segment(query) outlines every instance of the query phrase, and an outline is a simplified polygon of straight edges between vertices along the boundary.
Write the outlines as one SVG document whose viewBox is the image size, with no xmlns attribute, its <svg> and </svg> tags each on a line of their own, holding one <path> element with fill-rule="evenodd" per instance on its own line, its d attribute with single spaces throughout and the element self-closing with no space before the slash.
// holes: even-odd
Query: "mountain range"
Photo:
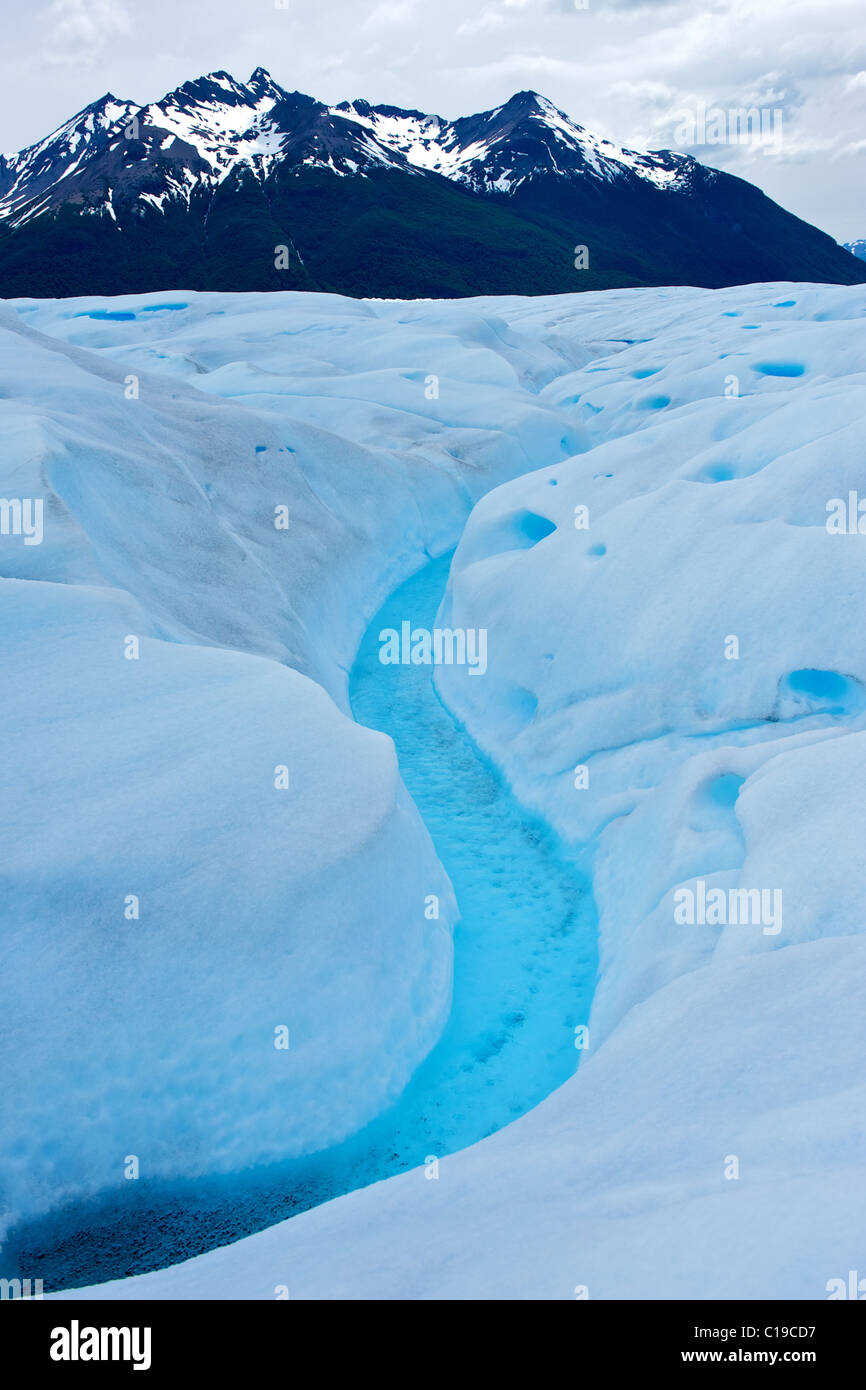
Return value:
<svg viewBox="0 0 866 1390">
<path fill-rule="evenodd" d="M 106 94 L 35 145 L 0 158 L 0 295 L 43 297 L 141 292 L 158 289 L 241 290 L 302 289 L 381 297 L 447 297 L 491 293 L 539 293 L 660 284 L 724 285 L 783 279 L 855 284 L 866 280 L 866 264 L 819 230 L 787 212 L 748 182 L 672 151 L 636 152 L 594 135 L 536 92 L 520 91 L 499 108 L 455 120 L 360 100 L 330 106 L 279 86 L 262 67 L 243 84 L 221 70 L 187 83 L 146 107 Z"/>
</svg>

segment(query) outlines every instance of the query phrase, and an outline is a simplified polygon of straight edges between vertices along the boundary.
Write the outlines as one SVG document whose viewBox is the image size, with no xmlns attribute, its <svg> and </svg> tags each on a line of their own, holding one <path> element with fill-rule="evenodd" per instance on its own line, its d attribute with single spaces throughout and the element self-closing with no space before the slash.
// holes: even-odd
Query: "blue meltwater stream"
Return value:
<svg viewBox="0 0 866 1390">
<path fill-rule="evenodd" d="M 416 1165 L 427 1154 L 447 1154 L 485 1137 L 535 1105 L 573 1073 L 579 1056 L 574 1046 L 574 1026 L 587 1021 L 596 968 L 596 925 L 591 894 L 575 870 L 562 863 L 544 827 L 521 808 L 490 764 L 438 700 L 430 666 L 381 665 L 379 632 L 408 620 L 414 627 L 432 629 L 447 580 L 450 555 L 429 564 L 390 597 L 367 631 L 353 670 L 349 696 L 356 721 L 390 734 L 396 745 L 402 777 L 424 820 L 456 894 L 461 918 L 455 930 L 453 1007 L 442 1040 L 412 1080 L 391 1121 Z M 488 662 L 495 664 L 495 647 L 488 648 Z"/>
<path fill-rule="evenodd" d="M 596 972 L 596 923 L 591 893 L 577 871 L 560 857 L 548 831 L 519 806 L 499 776 L 437 698 L 430 667 L 381 664 L 379 633 L 409 620 L 413 627 L 432 629 L 447 580 L 450 555 L 432 562 L 393 593 L 369 626 L 351 675 L 350 698 L 355 719 L 394 738 L 402 774 L 455 890 L 461 918 L 455 930 L 453 1006 L 441 1039 L 392 1108 L 346 1142 L 318 1154 L 227 1177 L 176 1183 L 137 1181 L 123 1191 L 41 1219 L 9 1235 L 2 1263 L 28 1277 L 42 1277 L 46 1290 L 102 1282 L 170 1264 L 237 1239 L 332 1198 L 479 1141 L 536 1105 L 574 1072 L 580 1055 L 574 1045 L 574 1027 L 587 1021 Z M 487 661 L 496 662 L 491 633 Z"/>
</svg>

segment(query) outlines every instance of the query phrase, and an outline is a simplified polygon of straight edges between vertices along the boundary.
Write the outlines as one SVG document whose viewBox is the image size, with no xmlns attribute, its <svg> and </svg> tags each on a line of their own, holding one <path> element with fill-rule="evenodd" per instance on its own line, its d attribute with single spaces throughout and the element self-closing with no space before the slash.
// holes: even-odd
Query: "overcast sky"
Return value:
<svg viewBox="0 0 866 1390">
<path fill-rule="evenodd" d="M 0 59 L 0 149 L 8 153 L 35 141 L 104 92 L 143 103 L 202 73 L 224 68 L 243 81 L 261 64 L 283 85 L 331 102 L 358 97 L 457 116 L 499 105 L 516 90 L 530 87 L 547 95 L 576 121 L 607 137 L 638 149 L 680 148 L 751 180 L 786 207 L 844 241 L 866 236 L 866 5 L 863 0 L 590 0 L 508 0 L 106 0 L 29 0 L 0 0 L 4 39 Z M 727 111 L 744 105 L 783 112 L 767 146 L 722 144 L 699 147 L 682 139 L 684 115 L 702 105 Z"/>
</svg>

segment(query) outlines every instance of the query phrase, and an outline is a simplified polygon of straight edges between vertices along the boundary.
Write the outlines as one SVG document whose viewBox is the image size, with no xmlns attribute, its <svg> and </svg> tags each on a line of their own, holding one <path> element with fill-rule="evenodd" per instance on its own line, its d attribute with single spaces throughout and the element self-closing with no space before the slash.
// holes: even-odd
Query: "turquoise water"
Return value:
<svg viewBox="0 0 866 1390">
<path fill-rule="evenodd" d="M 379 662 L 379 631 L 408 619 L 414 627 L 432 628 L 447 578 L 449 556 L 428 565 L 393 594 L 370 625 L 351 674 L 350 696 L 355 719 L 394 738 L 403 779 L 418 807 L 456 892 L 461 918 L 456 928 L 453 1003 L 443 1036 L 394 1107 L 348 1141 L 319 1154 L 228 1177 L 170 1183 L 141 1180 L 108 1197 L 80 1204 L 9 1235 L 4 1253 L 4 1273 L 43 1278 L 46 1290 L 74 1287 L 162 1267 L 239 1238 L 327 1200 L 474 1143 L 529 1110 L 572 1074 L 579 1059 L 573 1029 L 587 1021 L 596 972 L 596 923 L 591 895 L 575 869 L 561 859 L 544 827 L 525 812 L 435 694 L 431 667 L 384 665 Z"/>
<path fill-rule="evenodd" d="M 453 1007 L 444 1037 L 410 1084 L 394 1118 L 406 1157 L 453 1152 L 496 1130 L 537 1103 L 574 1072 L 579 1055 L 574 1046 L 574 1027 L 587 1021 L 596 970 L 596 925 L 591 895 L 575 869 L 562 863 L 544 827 L 520 807 L 495 771 L 438 700 L 430 667 L 380 664 L 378 633 L 409 619 L 413 627 L 432 629 L 447 579 L 449 555 L 430 564 L 395 592 L 371 623 L 353 669 L 350 692 L 353 715 L 359 722 L 387 733 L 394 739 L 404 782 L 419 809 L 454 888 L 461 916 L 456 929 Z"/>
</svg>

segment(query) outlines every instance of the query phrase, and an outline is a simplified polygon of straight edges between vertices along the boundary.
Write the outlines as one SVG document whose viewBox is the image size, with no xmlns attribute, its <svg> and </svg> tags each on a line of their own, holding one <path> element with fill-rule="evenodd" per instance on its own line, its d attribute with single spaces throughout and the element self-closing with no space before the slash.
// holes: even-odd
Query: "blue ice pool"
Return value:
<svg viewBox="0 0 866 1390">
<path fill-rule="evenodd" d="M 46 1289 L 80 1286 L 164 1266 L 229 1242 L 334 1197 L 477 1142 L 536 1105 L 574 1072 L 580 1055 L 574 1046 L 574 1027 L 587 1021 L 596 972 L 596 925 L 592 895 L 574 867 L 562 859 L 546 829 L 517 803 L 498 775 L 436 697 L 431 668 L 380 664 L 378 632 L 410 618 L 414 626 L 432 628 L 448 575 L 448 556 L 429 564 L 392 595 L 370 624 L 351 673 L 350 696 L 355 719 L 390 735 L 396 744 L 402 776 L 420 811 L 456 893 L 461 915 L 455 936 L 453 1006 L 443 1035 L 393 1108 L 343 1144 L 309 1157 L 227 1177 L 179 1183 L 138 1180 L 119 1192 L 51 1216 L 11 1234 L 4 1250 L 8 1273 L 43 1278 Z"/>
</svg>

